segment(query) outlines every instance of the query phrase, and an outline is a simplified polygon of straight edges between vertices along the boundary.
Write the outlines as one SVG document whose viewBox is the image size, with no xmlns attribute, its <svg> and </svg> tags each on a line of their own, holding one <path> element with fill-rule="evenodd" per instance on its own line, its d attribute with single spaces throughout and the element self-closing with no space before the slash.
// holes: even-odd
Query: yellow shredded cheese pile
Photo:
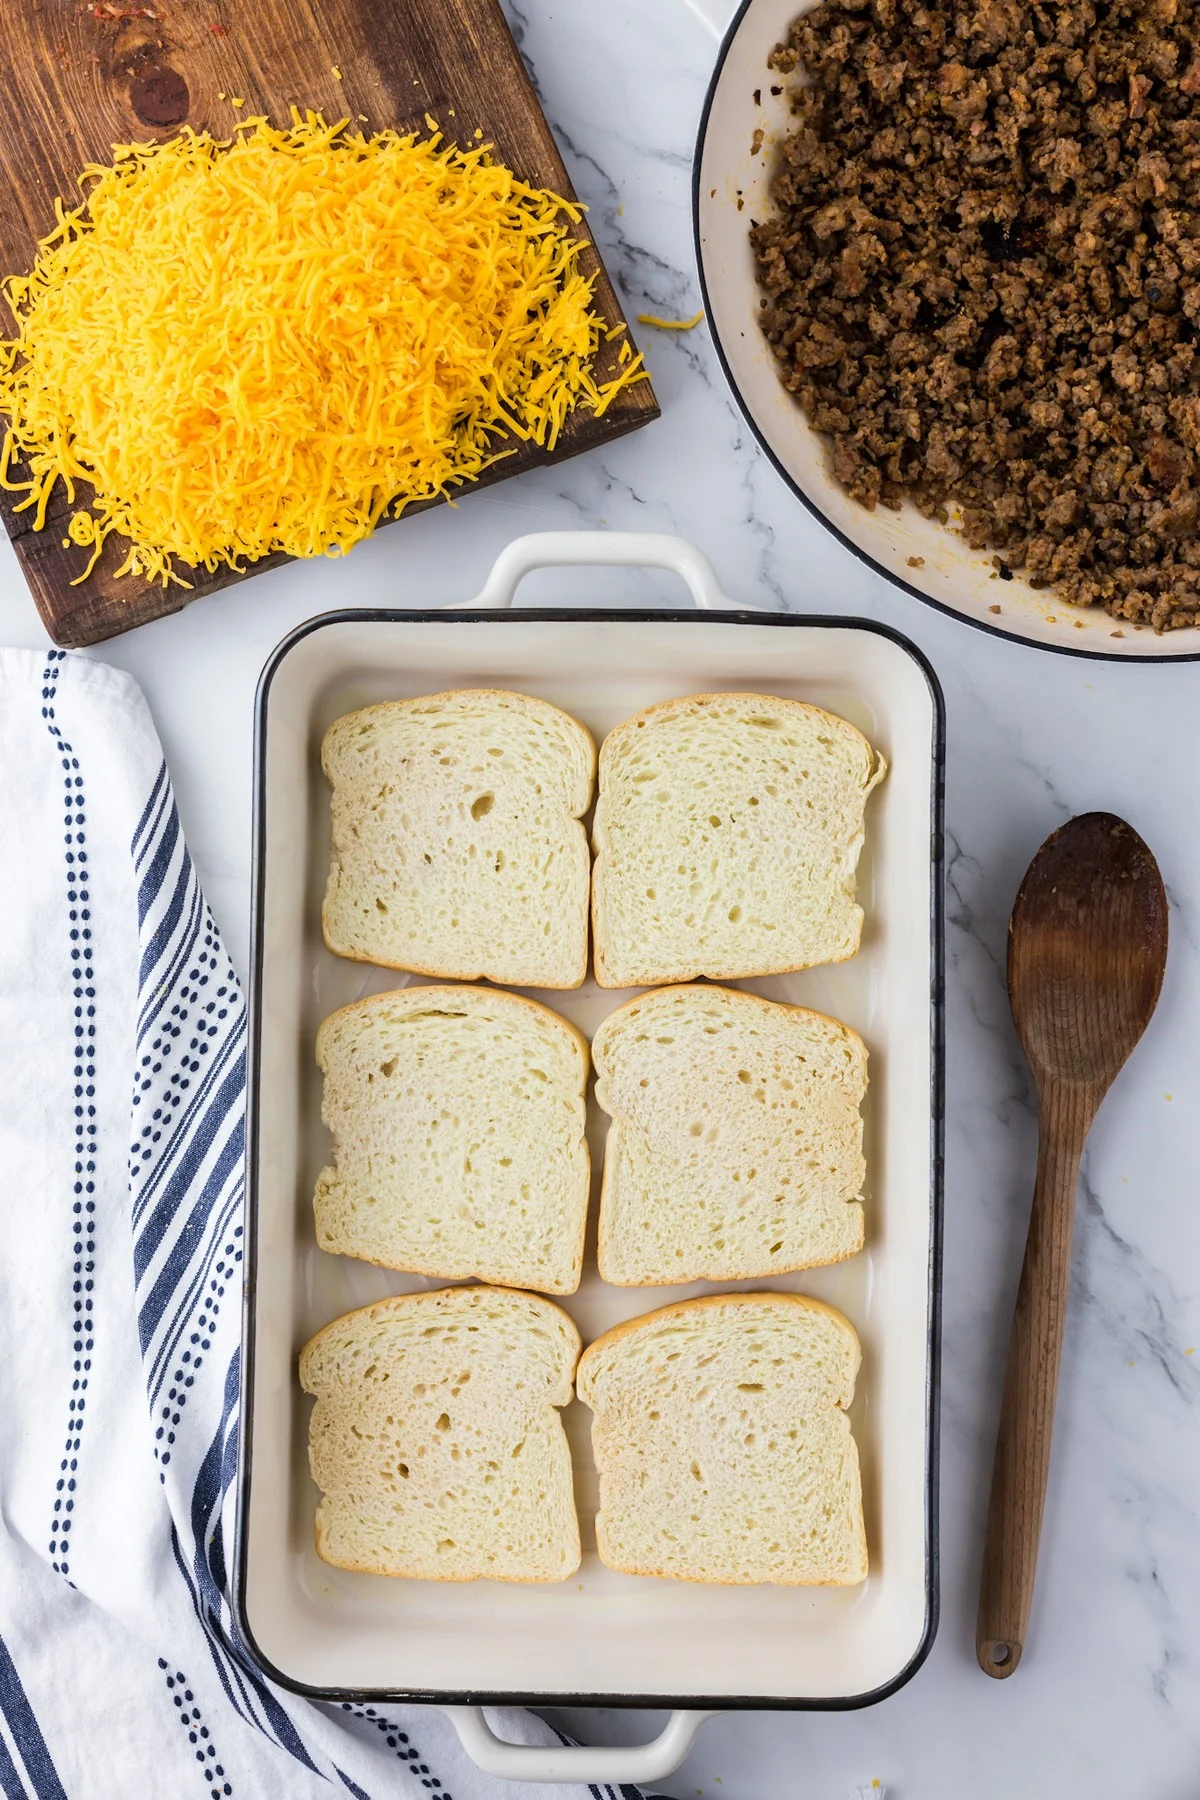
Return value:
<svg viewBox="0 0 1200 1800">
<path fill-rule="evenodd" d="M 598 385 L 590 365 L 608 331 L 591 309 L 592 278 L 581 272 L 576 206 L 522 182 L 479 146 L 448 146 L 429 119 L 430 136 L 364 135 L 294 110 L 289 130 L 252 118 L 227 142 L 189 131 L 158 145 L 117 145 L 112 166 L 87 168 L 88 198 L 43 241 L 32 273 L 4 283 L 18 335 L 0 345 L 0 408 L 10 417 L 0 467 L 3 486 L 23 491 L 41 530 L 55 482 L 92 484 L 94 499 L 70 518 L 70 540 L 94 548 L 88 574 L 110 532 L 129 540 L 120 572 L 187 585 L 176 564 L 235 568 L 279 550 L 298 557 L 345 552 L 389 512 L 448 492 L 512 451 L 501 434 L 552 448 L 571 409 L 583 403 L 599 413 L 644 370 L 623 341 L 615 378 Z"/>
</svg>

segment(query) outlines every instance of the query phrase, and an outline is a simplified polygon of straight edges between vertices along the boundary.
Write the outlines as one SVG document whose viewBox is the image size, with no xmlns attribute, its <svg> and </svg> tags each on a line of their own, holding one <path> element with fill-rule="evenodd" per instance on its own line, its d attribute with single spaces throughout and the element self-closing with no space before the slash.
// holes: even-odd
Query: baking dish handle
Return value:
<svg viewBox="0 0 1200 1800">
<path fill-rule="evenodd" d="M 592 1747 L 567 1745 L 540 1746 L 509 1743 L 495 1735 L 481 1706 L 446 1706 L 442 1709 L 451 1720 L 468 1755 L 483 1772 L 500 1778 L 531 1783 L 630 1784 L 656 1781 L 674 1772 L 688 1754 L 700 1725 L 713 1714 L 709 1711 L 675 1710 L 661 1734 L 649 1743 L 635 1746 Z"/>
<path fill-rule="evenodd" d="M 515 539 L 502 550 L 481 593 L 470 602 L 446 610 L 484 610 L 512 608 L 520 581 L 536 569 L 555 566 L 635 566 L 660 568 L 677 573 L 687 586 L 697 608 L 708 611 L 729 604 L 720 588 L 715 571 L 705 554 L 685 539 L 667 534 L 589 530 L 537 533 Z"/>
</svg>

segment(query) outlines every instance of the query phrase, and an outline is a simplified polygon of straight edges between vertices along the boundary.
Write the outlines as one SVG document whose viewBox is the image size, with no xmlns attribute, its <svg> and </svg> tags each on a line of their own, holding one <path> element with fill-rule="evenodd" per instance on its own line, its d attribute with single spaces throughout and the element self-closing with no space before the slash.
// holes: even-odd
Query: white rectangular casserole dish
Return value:
<svg viewBox="0 0 1200 1800">
<path fill-rule="evenodd" d="M 941 815 L 944 743 L 940 689 L 918 651 L 874 623 L 732 611 L 703 556 L 677 539 L 580 532 L 520 540 L 503 554 L 484 592 L 465 610 L 330 613 L 287 638 L 265 668 L 258 697 L 246 1300 L 236 1602 L 241 1638 L 272 1680 L 323 1700 L 411 1699 L 450 1705 L 476 1758 L 522 1778 L 652 1780 L 677 1762 L 705 1709 L 848 1708 L 880 1700 L 915 1672 L 931 1644 L 937 1616 L 937 1378 L 941 1219 L 942 1031 Z M 867 918 L 860 953 L 848 963 L 742 984 L 766 996 L 812 1005 L 852 1024 L 869 1044 L 867 1249 L 844 1265 L 735 1287 L 787 1287 L 831 1301 L 849 1316 L 863 1340 L 864 1361 L 851 1418 L 861 1454 L 871 1574 L 859 1589 L 721 1588 L 623 1576 L 602 1568 L 594 1553 L 595 1481 L 586 1408 L 568 1408 L 585 1553 L 579 1576 L 556 1587 L 409 1582 L 337 1571 L 319 1562 L 312 1542 L 316 1492 L 306 1465 L 308 1402 L 296 1379 L 297 1351 L 316 1328 L 388 1292 L 443 1285 L 323 1254 L 315 1246 L 310 1195 L 327 1150 L 312 1043 L 323 1016 L 361 994 L 403 984 L 405 976 L 336 959 L 322 944 L 319 907 L 328 864 L 329 802 L 318 751 L 324 730 L 340 714 L 365 704 L 466 686 L 505 687 L 551 699 L 583 721 L 597 738 L 647 703 L 703 691 L 756 690 L 815 702 L 851 719 L 887 757 L 891 772 L 870 802 L 859 883 Z M 504 1700 L 541 1706 L 597 1704 L 688 1707 L 653 1760 L 563 1765 L 572 1752 L 514 1752 L 561 1759 L 538 1767 L 508 1758 L 465 1703 Z M 646 563 L 677 570 L 691 588 L 697 612 L 503 611 L 528 569 L 560 563 Z M 626 1290 L 602 1285 L 594 1268 L 594 1208 L 583 1284 L 565 1303 L 587 1343 L 619 1321 L 709 1287 Z M 589 981 L 579 991 L 536 994 L 590 1034 L 624 995 Z M 602 1118 L 589 1102 L 595 1172 L 601 1163 Z"/>
</svg>

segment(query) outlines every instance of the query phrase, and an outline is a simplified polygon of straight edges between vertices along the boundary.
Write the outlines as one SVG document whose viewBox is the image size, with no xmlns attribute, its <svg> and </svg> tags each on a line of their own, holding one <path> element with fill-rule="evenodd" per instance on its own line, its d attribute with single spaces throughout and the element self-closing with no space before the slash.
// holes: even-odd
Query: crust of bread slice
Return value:
<svg viewBox="0 0 1200 1800">
<path fill-rule="evenodd" d="M 570 1456 L 559 1410 L 569 1402 L 580 1339 L 569 1316 L 547 1299 L 513 1290 L 476 1287 L 394 1296 L 335 1319 L 306 1344 L 298 1360 L 301 1385 L 316 1398 L 309 1430 L 310 1468 L 322 1495 L 315 1520 L 316 1551 L 333 1566 L 366 1573 L 443 1581 L 491 1580 L 538 1583 L 564 1580 L 579 1567 L 580 1547 Z"/>
<path fill-rule="evenodd" d="M 611 731 L 601 747 L 593 840 L 592 917 L 596 981 L 606 988 L 764 976 L 850 958 L 859 948 L 863 915 L 855 896 L 855 875 L 864 839 L 864 803 L 886 772 L 886 762 L 852 724 L 808 703 L 757 694 L 700 694 L 651 706 Z"/>
<path fill-rule="evenodd" d="M 589 1186 L 585 1091 L 589 1062 L 587 1040 L 566 1020 L 533 1000 L 491 988 L 429 985 L 374 995 L 342 1008 L 324 1021 L 317 1034 L 316 1059 L 325 1076 L 322 1115 L 334 1138 L 333 1162 L 318 1177 L 313 1201 L 318 1243 L 322 1249 L 392 1268 L 453 1280 L 473 1279 L 560 1295 L 576 1291 L 582 1270 Z"/>
<path fill-rule="evenodd" d="M 336 955 L 444 979 L 488 979 L 508 985 L 563 989 L 581 986 L 587 971 L 590 861 L 582 818 L 591 803 L 596 765 L 596 745 L 585 728 L 562 710 L 541 699 L 500 690 L 466 689 L 376 705 L 342 716 L 324 734 L 321 762 L 332 789 L 331 865 L 321 914 L 326 944 Z"/>
<path fill-rule="evenodd" d="M 592 1440 L 601 1491 L 596 1527 L 598 1552 L 605 1565 L 629 1574 L 717 1584 L 855 1585 L 868 1571 L 858 1454 L 846 1415 L 862 1356 L 857 1336 L 845 1316 L 820 1301 L 785 1293 L 717 1295 L 681 1302 L 615 1327 L 585 1350 L 576 1375 L 577 1396 L 594 1412 Z"/>
<path fill-rule="evenodd" d="M 597 1102 L 612 1119 L 605 1148 L 597 1256 L 603 1280 L 626 1287 L 761 1278 L 844 1260 L 863 1248 L 864 1230 L 861 1188 L 865 1173 L 860 1109 L 867 1085 L 867 1050 L 858 1033 L 821 1013 L 706 983 L 650 990 L 607 1016 L 593 1039 Z"/>
</svg>

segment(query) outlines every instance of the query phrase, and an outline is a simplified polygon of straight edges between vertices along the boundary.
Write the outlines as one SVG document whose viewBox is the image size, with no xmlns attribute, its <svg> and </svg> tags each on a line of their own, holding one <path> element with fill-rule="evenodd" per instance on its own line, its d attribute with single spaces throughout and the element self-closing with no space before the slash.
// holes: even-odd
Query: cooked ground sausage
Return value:
<svg viewBox="0 0 1200 1800">
<path fill-rule="evenodd" d="M 770 59 L 776 71 L 803 71 L 773 184 L 777 214 L 751 231 L 763 299 L 762 324 L 786 382 L 815 428 L 831 437 L 833 469 L 846 490 L 869 508 L 912 499 L 927 516 L 957 519 L 968 541 L 1068 600 L 1162 630 L 1200 623 L 1200 2 L 1186 0 L 821 0 Z"/>
</svg>

